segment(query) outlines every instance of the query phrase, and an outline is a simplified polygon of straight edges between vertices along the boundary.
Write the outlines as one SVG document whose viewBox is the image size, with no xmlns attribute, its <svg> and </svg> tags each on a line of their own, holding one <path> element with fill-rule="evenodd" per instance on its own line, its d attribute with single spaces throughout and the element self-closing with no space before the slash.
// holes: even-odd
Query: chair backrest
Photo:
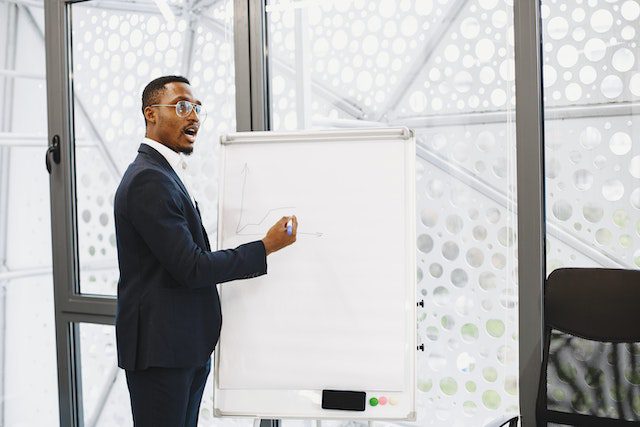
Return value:
<svg viewBox="0 0 640 427">
<path fill-rule="evenodd" d="M 544 426 L 549 423 L 579 426 L 626 425 L 640 425 L 640 271 L 586 268 L 555 269 L 546 281 L 544 302 L 545 318 L 543 361 L 537 404 L 538 426 Z"/>
</svg>

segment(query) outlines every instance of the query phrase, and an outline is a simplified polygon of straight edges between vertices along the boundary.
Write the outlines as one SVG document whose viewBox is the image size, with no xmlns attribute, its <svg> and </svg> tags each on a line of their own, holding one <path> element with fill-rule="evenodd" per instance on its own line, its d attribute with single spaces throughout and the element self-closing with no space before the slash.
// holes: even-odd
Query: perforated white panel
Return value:
<svg viewBox="0 0 640 427">
<path fill-rule="evenodd" d="M 140 110 L 142 89 L 152 78 L 169 74 L 185 75 L 190 78 L 195 94 L 207 108 L 208 116 L 199 134 L 195 153 L 189 160 L 189 174 L 194 195 L 202 208 L 205 225 L 211 234 L 215 233 L 217 204 L 217 161 L 216 148 L 218 135 L 235 129 L 234 84 L 232 29 L 232 2 L 225 2 L 192 11 L 175 9 L 175 21 L 166 20 L 150 2 L 147 12 L 114 10 L 89 3 L 74 4 L 72 18 L 75 135 L 84 143 L 76 151 L 76 179 L 78 191 L 79 256 L 81 263 L 81 288 L 84 293 L 115 294 L 117 281 L 113 200 L 115 190 L 126 167 L 133 160 L 144 133 L 144 120 Z"/>
</svg>

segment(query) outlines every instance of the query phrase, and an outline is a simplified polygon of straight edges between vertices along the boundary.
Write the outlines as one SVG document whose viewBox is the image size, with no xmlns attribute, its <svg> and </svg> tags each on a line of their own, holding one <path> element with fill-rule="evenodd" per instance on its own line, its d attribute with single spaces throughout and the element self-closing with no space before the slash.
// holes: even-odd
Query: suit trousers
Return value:
<svg viewBox="0 0 640 427">
<path fill-rule="evenodd" d="M 135 427 L 197 427 L 198 417 L 201 400 L 210 368 L 210 360 L 202 367 L 178 368 L 151 367 L 143 370 L 125 371 L 129 390 L 133 417 Z"/>
</svg>

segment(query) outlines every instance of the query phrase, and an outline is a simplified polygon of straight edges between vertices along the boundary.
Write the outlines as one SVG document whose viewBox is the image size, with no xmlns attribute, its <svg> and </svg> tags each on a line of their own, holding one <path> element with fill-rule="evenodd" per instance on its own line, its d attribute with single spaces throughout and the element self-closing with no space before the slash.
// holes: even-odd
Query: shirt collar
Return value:
<svg viewBox="0 0 640 427">
<path fill-rule="evenodd" d="M 170 165 L 176 172 L 181 173 L 185 170 L 187 164 L 184 158 L 181 154 L 174 151 L 168 147 L 163 144 L 149 138 L 145 137 L 142 141 L 160 153 L 167 161 Z"/>
</svg>

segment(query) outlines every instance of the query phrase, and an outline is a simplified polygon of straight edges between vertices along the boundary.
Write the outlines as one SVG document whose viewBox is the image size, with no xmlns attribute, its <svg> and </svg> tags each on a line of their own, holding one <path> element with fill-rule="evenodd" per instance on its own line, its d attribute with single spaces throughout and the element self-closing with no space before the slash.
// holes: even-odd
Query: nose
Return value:
<svg viewBox="0 0 640 427">
<path fill-rule="evenodd" d="M 199 122 L 200 120 L 199 116 L 198 115 L 195 110 L 195 106 L 194 108 L 193 106 L 190 112 L 187 116 L 186 118 L 191 121 Z"/>
</svg>

